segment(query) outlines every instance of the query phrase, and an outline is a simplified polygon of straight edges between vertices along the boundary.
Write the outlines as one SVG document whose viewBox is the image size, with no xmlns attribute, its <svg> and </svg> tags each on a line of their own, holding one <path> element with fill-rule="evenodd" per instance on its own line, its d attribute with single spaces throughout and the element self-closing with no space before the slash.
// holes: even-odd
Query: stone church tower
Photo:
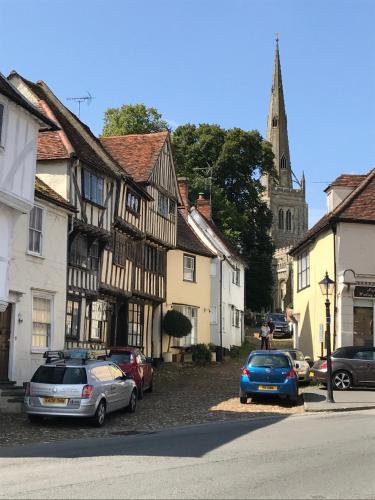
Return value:
<svg viewBox="0 0 375 500">
<path fill-rule="evenodd" d="M 271 233 L 276 249 L 274 260 L 274 276 L 275 284 L 273 309 L 283 311 L 290 305 L 293 297 L 292 288 L 293 279 L 291 259 L 288 255 L 288 251 L 302 238 L 308 227 L 308 211 L 305 199 L 305 179 L 303 173 L 300 181 L 294 176 L 291 166 L 287 126 L 287 118 L 285 107 L 279 51 L 278 39 L 276 39 L 276 45 L 273 78 L 271 96 L 267 126 L 267 140 L 272 144 L 275 166 L 278 177 L 276 181 L 265 175 L 262 179 L 262 183 L 265 188 L 263 197 L 273 214 L 273 221 Z"/>
</svg>

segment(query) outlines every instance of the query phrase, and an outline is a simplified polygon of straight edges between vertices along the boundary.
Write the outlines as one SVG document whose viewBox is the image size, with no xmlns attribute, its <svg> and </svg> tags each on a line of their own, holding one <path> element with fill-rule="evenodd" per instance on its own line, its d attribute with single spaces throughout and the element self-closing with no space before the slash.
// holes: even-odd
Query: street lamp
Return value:
<svg viewBox="0 0 375 500">
<path fill-rule="evenodd" d="M 332 384 L 332 372 L 331 349 L 331 344 L 330 323 L 331 325 L 330 306 L 329 295 L 333 294 L 335 286 L 335 282 L 329 278 L 327 270 L 324 279 L 321 281 L 319 283 L 322 293 L 326 298 L 325 302 L 326 312 L 326 330 L 325 334 L 327 357 L 327 394 L 326 401 L 329 403 L 334 403 Z"/>
</svg>

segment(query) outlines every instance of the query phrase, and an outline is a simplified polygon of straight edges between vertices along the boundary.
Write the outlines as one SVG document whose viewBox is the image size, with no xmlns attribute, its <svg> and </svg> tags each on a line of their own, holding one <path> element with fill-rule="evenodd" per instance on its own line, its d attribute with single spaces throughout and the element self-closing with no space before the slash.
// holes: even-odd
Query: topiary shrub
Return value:
<svg viewBox="0 0 375 500">
<path fill-rule="evenodd" d="M 211 352 L 209 347 L 205 344 L 197 344 L 191 346 L 192 354 L 192 358 L 193 362 L 200 364 L 204 364 L 211 361 Z"/>
<path fill-rule="evenodd" d="M 170 348 L 171 337 L 183 338 L 191 333 L 192 327 L 191 321 L 184 315 L 180 312 L 173 309 L 172 310 L 168 310 L 163 319 L 163 324 L 164 332 L 169 335 L 168 352 Z"/>
</svg>

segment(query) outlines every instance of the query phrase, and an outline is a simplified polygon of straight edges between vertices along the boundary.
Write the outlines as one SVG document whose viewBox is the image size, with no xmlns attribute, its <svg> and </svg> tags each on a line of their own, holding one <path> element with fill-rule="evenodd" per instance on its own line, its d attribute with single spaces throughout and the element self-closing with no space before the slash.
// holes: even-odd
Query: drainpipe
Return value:
<svg viewBox="0 0 375 500">
<path fill-rule="evenodd" d="M 220 318 L 219 323 L 220 343 L 220 361 L 222 361 L 223 357 L 223 341 L 222 322 L 222 299 L 223 295 L 222 290 L 222 281 L 223 283 L 222 276 L 222 272 L 223 262 L 225 258 L 225 255 L 224 258 L 220 260 L 220 289 L 219 306 L 219 310 Z"/>
<path fill-rule="evenodd" d="M 332 228 L 333 236 L 333 244 L 334 266 L 334 278 L 333 278 L 335 282 L 334 297 L 334 302 L 333 307 L 334 305 L 333 320 L 333 351 L 337 350 L 336 349 L 336 344 L 337 336 L 336 327 L 337 305 L 337 276 L 336 253 L 336 244 L 337 226 L 333 224 Z"/>
</svg>

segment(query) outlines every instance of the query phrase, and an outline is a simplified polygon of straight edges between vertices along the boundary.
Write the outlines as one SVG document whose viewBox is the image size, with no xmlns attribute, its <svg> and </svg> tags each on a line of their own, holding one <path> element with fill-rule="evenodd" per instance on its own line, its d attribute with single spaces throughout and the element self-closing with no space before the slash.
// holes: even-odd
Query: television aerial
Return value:
<svg viewBox="0 0 375 500">
<path fill-rule="evenodd" d="M 81 103 L 86 102 L 87 105 L 90 105 L 93 98 L 89 91 L 86 91 L 87 95 L 86 96 L 78 97 L 70 97 L 66 99 L 77 103 L 78 105 L 78 116 L 80 119 L 80 115 Z"/>
</svg>

